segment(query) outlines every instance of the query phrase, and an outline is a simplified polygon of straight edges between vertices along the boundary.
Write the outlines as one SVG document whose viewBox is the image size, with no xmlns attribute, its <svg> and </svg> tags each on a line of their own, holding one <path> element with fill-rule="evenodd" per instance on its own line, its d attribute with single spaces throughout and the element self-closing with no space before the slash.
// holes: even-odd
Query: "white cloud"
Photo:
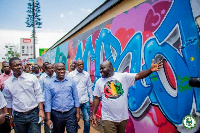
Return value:
<svg viewBox="0 0 200 133">
<path fill-rule="evenodd" d="M 60 14 L 60 17 L 63 18 L 64 16 L 64 14 Z"/>
<path fill-rule="evenodd" d="M 92 11 L 92 9 L 87 9 L 87 10 L 90 14 Z"/>
<path fill-rule="evenodd" d="M 20 38 L 30 38 L 31 32 L 32 31 L 28 31 L 10 30 L 0 30 L 0 47 L 1 45 L 0 54 L 0 61 L 2 61 L 2 57 L 4 57 L 5 53 L 5 49 L 3 49 L 6 43 L 7 44 L 12 44 L 19 45 L 20 43 Z M 62 37 L 67 33 L 65 32 L 53 31 L 49 32 L 45 31 L 38 31 L 36 34 L 36 35 L 38 39 L 38 43 L 36 45 L 36 57 L 40 56 L 39 55 L 39 48 L 49 48 L 54 44 Z"/>
<path fill-rule="evenodd" d="M 70 15 L 74 15 L 74 12 L 73 11 L 69 11 L 68 14 L 68 15 L 72 16 Z"/>
<path fill-rule="evenodd" d="M 80 10 L 85 13 L 91 13 L 92 11 L 92 9 L 88 9 L 82 8 Z"/>
</svg>

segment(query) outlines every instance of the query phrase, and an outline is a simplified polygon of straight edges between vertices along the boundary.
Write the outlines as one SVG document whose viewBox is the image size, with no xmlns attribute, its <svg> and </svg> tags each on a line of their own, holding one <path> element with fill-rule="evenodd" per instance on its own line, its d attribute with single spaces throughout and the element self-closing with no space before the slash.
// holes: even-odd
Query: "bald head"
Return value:
<svg viewBox="0 0 200 133">
<path fill-rule="evenodd" d="M 62 62 L 58 62 L 54 64 L 54 69 L 57 69 L 57 67 L 62 66 L 66 67 L 64 66 L 66 65 Z"/>
<path fill-rule="evenodd" d="M 83 61 L 79 59 L 75 62 L 77 63 L 81 63 L 79 62 L 83 63 Z"/>
<path fill-rule="evenodd" d="M 109 68 L 113 69 L 112 63 L 110 61 L 107 60 L 105 61 L 100 65 L 111 67 Z"/>
</svg>

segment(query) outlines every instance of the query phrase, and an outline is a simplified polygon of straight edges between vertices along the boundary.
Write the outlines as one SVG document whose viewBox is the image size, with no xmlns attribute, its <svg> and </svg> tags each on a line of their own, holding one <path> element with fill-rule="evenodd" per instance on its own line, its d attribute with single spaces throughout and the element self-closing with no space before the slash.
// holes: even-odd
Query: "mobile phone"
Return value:
<svg viewBox="0 0 200 133">
<path fill-rule="evenodd" d="M 38 125 L 39 124 L 42 122 L 42 117 L 39 117 Z"/>
<path fill-rule="evenodd" d="M 53 129 L 53 123 L 51 123 L 50 126 L 51 129 Z"/>
<path fill-rule="evenodd" d="M 6 114 L 5 117 L 5 119 L 11 119 L 13 117 L 8 114 Z"/>
</svg>

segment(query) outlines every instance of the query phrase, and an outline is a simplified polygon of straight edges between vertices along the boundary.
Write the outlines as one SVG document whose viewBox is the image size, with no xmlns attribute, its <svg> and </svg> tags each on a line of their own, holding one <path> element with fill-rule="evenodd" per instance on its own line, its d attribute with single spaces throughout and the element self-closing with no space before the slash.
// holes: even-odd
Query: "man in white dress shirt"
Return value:
<svg viewBox="0 0 200 133">
<path fill-rule="evenodd" d="M 31 74 L 23 72 L 22 68 L 22 64 L 20 59 L 16 57 L 14 57 L 9 60 L 9 64 L 13 73 L 13 75 L 5 81 L 4 86 L 4 91 L 5 97 L 7 104 L 8 113 L 12 116 L 12 108 L 13 110 L 13 116 L 16 129 L 18 133 L 27 133 L 28 131 L 31 133 L 41 133 L 41 126 L 38 122 L 40 116 L 43 121 L 44 119 L 44 112 L 43 107 L 44 97 L 38 80 L 37 77 Z"/>
<path fill-rule="evenodd" d="M 82 112 L 83 116 L 84 124 L 84 133 L 89 133 L 90 131 L 90 107 L 92 104 L 93 100 L 93 96 L 92 92 L 93 82 L 92 84 L 91 79 L 89 73 L 83 70 L 84 66 L 84 64 L 82 60 L 77 60 L 76 63 L 76 69 L 73 71 L 69 73 L 69 75 L 75 82 L 78 93 L 79 100 L 80 104 L 80 108 Z"/>
</svg>

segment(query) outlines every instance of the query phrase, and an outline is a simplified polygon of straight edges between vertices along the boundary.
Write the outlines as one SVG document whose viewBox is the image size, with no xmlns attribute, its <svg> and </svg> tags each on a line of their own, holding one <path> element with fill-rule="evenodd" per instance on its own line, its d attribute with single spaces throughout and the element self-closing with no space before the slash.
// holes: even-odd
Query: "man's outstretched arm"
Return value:
<svg viewBox="0 0 200 133">
<path fill-rule="evenodd" d="M 148 69 L 140 72 L 136 74 L 135 79 L 136 80 L 142 79 L 148 76 L 153 72 L 157 71 L 161 71 L 159 70 L 164 67 L 163 66 L 162 60 L 156 63 L 154 63 L 154 59 L 152 59 L 152 61 L 151 68 Z"/>
</svg>

